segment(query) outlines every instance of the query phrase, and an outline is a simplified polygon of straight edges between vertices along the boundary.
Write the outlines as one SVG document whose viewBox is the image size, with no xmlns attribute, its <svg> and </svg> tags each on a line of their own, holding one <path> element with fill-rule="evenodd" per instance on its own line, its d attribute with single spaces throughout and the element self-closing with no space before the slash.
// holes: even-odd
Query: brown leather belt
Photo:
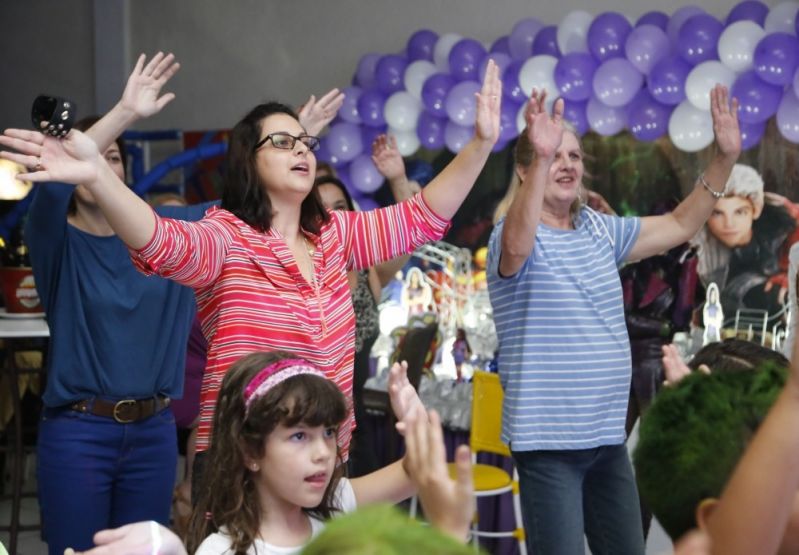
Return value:
<svg viewBox="0 0 799 555">
<path fill-rule="evenodd" d="M 104 417 L 113 418 L 116 422 L 124 424 L 136 422 L 148 418 L 170 405 L 170 399 L 166 397 L 159 397 L 136 400 L 132 399 L 122 400 L 115 402 L 98 399 L 79 401 L 69 406 L 72 410 Z"/>
</svg>

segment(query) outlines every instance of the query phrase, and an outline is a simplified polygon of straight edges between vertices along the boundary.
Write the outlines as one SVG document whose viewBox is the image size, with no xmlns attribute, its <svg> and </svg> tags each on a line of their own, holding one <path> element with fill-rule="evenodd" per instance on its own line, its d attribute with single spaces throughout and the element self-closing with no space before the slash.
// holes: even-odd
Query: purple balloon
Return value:
<svg viewBox="0 0 799 555">
<path fill-rule="evenodd" d="M 452 87 L 446 99 L 445 104 L 446 113 L 451 121 L 460 125 L 466 126 L 471 125 L 475 121 L 476 109 L 476 99 L 475 94 L 480 91 L 481 85 L 475 81 L 461 81 Z"/>
<path fill-rule="evenodd" d="M 382 93 L 376 90 L 364 90 L 357 102 L 358 112 L 363 124 L 369 126 L 382 126 L 386 124 L 383 113 L 384 106 L 386 98 Z"/>
<path fill-rule="evenodd" d="M 343 89 L 344 96 L 344 101 L 338 112 L 338 116 L 337 117 L 344 121 L 352 123 L 361 123 L 361 119 L 357 107 L 358 101 L 362 93 L 362 88 L 355 86 L 350 86 Z"/>
<path fill-rule="evenodd" d="M 449 55 L 449 66 L 451 75 L 458 80 L 476 80 L 480 64 L 486 55 L 486 51 L 482 44 L 476 40 L 472 39 L 462 39 L 453 46 Z"/>
<path fill-rule="evenodd" d="M 675 105 L 680 103 L 686 96 L 684 86 L 687 76 L 692 69 L 690 65 L 679 56 L 670 56 L 659 62 L 653 67 L 647 79 L 647 88 L 652 95 L 657 101 L 667 105 Z"/>
<path fill-rule="evenodd" d="M 650 11 L 641 16 L 637 21 L 635 26 L 638 27 L 644 25 L 653 25 L 659 28 L 665 32 L 667 28 L 669 20 L 669 16 L 665 13 L 658 11 Z"/>
<path fill-rule="evenodd" d="M 510 101 L 506 101 L 501 103 L 500 114 L 500 130 L 498 144 L 503 142 L 506 143 L 513 139 L 518 135 L 517 122 L 517 116 L 522 104 Z M 503 150 L 501 148 L 494 150 Z"/>
<path fill-rule="evenodd" d="M 756 46 L 753 57 L 754 69 L 758 76 L 764 81 L 771 84 L 784 86 L 792 82 L 794 75 L 799 64 L 799 40 L 794 36 L 787 33 L 774 33 L 765 36 Z"/>
<path fill-rule="evenodd" d="M 642 89 L 628 107 L 628 127 L 633 135 L 639 140 L 646 141 L 652 141 L 662 136 L 668 132 L 668 125 L 672 107 L 657 102 L 647 90 Z"/>
<path fill-rule="evenodd" d="M 738 21 L 745 20 L 753 21 L 762 27 L 769 11 L 768 6 L 759 1 L 751 0 L 745 0 L 736 5 L 730 12 L 726 19 L 726 26 Z"/>
<path fill-rule="evenodd" d="M 485 71 L 489 60 L 493 60 L 498 67 L 500 79 L 512 61 L 510 55 L 496 52 L 494 53 L 490 53 L 486 55 L 480 65 L 478 72 L 478 81 L 483 82 L 485 75 Z"/>
<path fill-rule="evenodd" d="M 375 74 L 375 79 L 378 90 L 384 93 L 388 96 L 392 93 L 404 89 L 404 83 L 403 79 L 408 63 L 406 57 L 394 54 L 389 54 L 381 58 L 376 65 Z"/>
<path fill-rule="evenodd" d="M 494 41 L 489 50 L 489 52 L 494 53 L 501 53 L 510 56 L 509 37 L 507 36 L 503 36 Z"/>
<path fill-rule="evenodd" d="M 504 97 L 514 102 L 519 103 L 526 101 L 528 96 L 522 89 L 519 80 L 519 72 L 525 61 L 518 60 L 511 63 L 502 74 L 503 90 Z"/>
<path fill-rule="evenodd" d="M 350 178 L 349 171 L 349 163 L 343 163 L 334 167 L 336 173 L 336 177 L 344 183 L 346 188 L 352 197 L 356 192 L 357 192 L 353 186 Z"/>
<path fill-rule="evenodd" d="M 687 19 L 695 15 L 706 13 L 704 9 L 694 5 L 688 5 L 676 10 L 669 20 L 666 31 L 670 40 L 673 45 L 677 46 L 679 38 L 678 37 L 680 29 Z"/>
<path fill-rule="evenodd" d="M 796 16 L 795 23 L 795 32 L 798 37 L 799 35 L 799 13 L 798 11 Z"/>
<path fill-rule="evenodd" d="M 423 29 L 414 33 L 409 39 L 406 48 L 407 56 L 410 61 L 423 60 L 433 61 L 433 57 L 435 45 L 439 37 L 433 30 Z"/>
<path fill-rule="evenodd" d="M 554 70 L 554 80 L 564 99 L 576 101 L 583 101 L 591 97 L 593 77 L 598 65 L 593 57 L 586 53 L 574 52 L 564 55 L 557 63 Z"/>
<path fill-rule="evenodd" d="M 368 53 L 361 57 L 358 63 L 355 76 L 355 84 L 365 89 L 374 87 L 375 83 L 375 69 L 381 57 L 379 54 L 373 53 Z"/>
<path fill-rule="evenodd" d="M 363 150 L 363 145 L 359 128 L 356 124 L 345 122 L 332 126 L 324 139 L 327 144 L 327 149 L 330 154 L 330 161 L 335 164 L 349 161 L 360 155 Z"/>
<path fill-rule="evenodd" d="M 666 57 L 669 52 L 670 46 L 668 38 L 664 31 L 658 27 L 648 24 L 637 26 L 629 35 L 625 44 L 625 54 L 627 58 L 637 70 L 646 75 L 650 73 L 655 64 Z"/>
<path fill-rule="evenodd" d="M 718 58 L 717 44 L 723 29 L 723 24 L 711 15 L 703 13 L 689 17 L 680 28 L 678 35 L 677 50 L 683 58 L 693 66 L 705 61 Z"/>
<path fill-rule="evenodd" d="M 508 44 L 511 57 L 515 60 L 525 60 L 532 55 L 532 47 L 535 37 L 544 26 L 542 22 L 535 18 L 527 18 L 521 20 L 515 24 L 509 36 L 509 40 Z"/>
<path fill-rule="evenodd" d="M 372 148 L 371 146 L 374 141 L 379 135 L 387 133 L 388 127 L 387 125 L 373 127 L 364 125 L 360 128 L 362 143 L 367 151 Z"/>
<path fill-rule="evenodd" d="M 427 78 L 423 85 L 421 95 L 424 106 L 434 115 L 439 117 L 446 116 L 445 101 L 450 90 L 454 86 L 456 82 L 454 78 L 447 74 L 441 73 L 436 73 Z"/>
<path fill-rule="evenodd" d="M 626 112 L 624 108 L 615 108 L 607 106 L 593 97 L 587 102 L 586 113 L 587 119 L 591 128 L 599 134 L 605 136 L 614 135 L 622 130 L 626 124 Z"/>
<path fill-rule="evenodd" d="M 759 123 L 763 122 L 776 113 L 782 98 L 783 88 L 766 82 L 759 78 L 753 69 L 738 76 L 731 89 L 731 96 L 737 98 L 739 102 L 739 121 L 747 123 Z"/>
<path fill-rule="evenodd" d="M 426 110 L 420 114 L 417 124 L 417 136 L 419 139 L 422 147 L 431 150 L 443 148 L 445 145 L 444 134 L 448 119 L 437 117 Z"/>
<path fill-rule="evenodd" d="M 351 183 L 358 191 L 365 193 L 371 193 L 379 189 L 382 184 L 384 179 L 373 163 L 369 154 L 364 153 L 353 159 L 349 167 Z"/>
<path fill-rule="evenodd" d="M 629 103 L 634 97 L 644 82 L 643 75 L 625 58 L 611 58 L 600 65 L 594 74 L 592 85 L 596 98 L 605 104 L 612 107 L 620 107 Z"/>
<path fill-rule="evenodd" d="M 611 58 L 624 56 L 624 47 L 627 37 L 633 28 L 625 16 L 616 12 L 607 12 L 599 15 L 592 21 L 587 34 L 587 42 L 589 50 L 596 59 L 601 62 Z"/>
<path fill-rule="evenodd" d="M 370 211 L 376 209 L 380 207 L 379 203 L 375 200 L 373 196 L 367 194 L 360 193 L 353 195 L 353 199 L 357 204 L 360 211 Z"/>
<path fill-rule="evenodd" d="M 328 142 L 326 137 L 322 137 L 320 140 L 320 145 L 318 149 L 315 154 L 317 161 L 330 163 L 334 165 L 340 161 L 330 153 L 328 146 Z"/>
<path fill-rule="evenodd" d="M 739 125 L 742 143 L 742 150 L 747 150 L 757 145 L 760 141 L 765 131 L 767 122 L 764 121 L 760 123 L 750 123 L 740 122 Z"/>
<path fill-rule="evenodd" d="M 464 126 L 458 125 L 450 121 L 448 121 L 445 128 L 445 143 L 450 152 L 457 153 L 470 141 L 474 134 L 474 128 L 471 126 Z"/>
<path fill-rule="evenodd" d="M 534 40 L 532 48 L 532 55 L 551 55 L 559 58 L 561 55 L 557 41 L 557 26 L 546 26 L 539 31 Z"/>
<path fill-rule="evenodd" d="M 572 124 L 577 132 L 577 134 L 581 136 L 588 132 L 590 128 L 586 113 L 587 102 L 580 102 L 565 100 L 564 103 L 564 112 L 563 116 L 565 120 Z"/>
</svg>

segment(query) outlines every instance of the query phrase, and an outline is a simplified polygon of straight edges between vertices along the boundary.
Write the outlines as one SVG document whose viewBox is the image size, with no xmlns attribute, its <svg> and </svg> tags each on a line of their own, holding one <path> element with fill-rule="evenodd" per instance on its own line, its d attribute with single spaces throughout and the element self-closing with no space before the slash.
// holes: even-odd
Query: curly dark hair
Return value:
<svg viewBox="0 0 799 555">
<path fill-rule="evenodd" d="M 254 376 L 265 367 L 280 360 L 298 357 L 284 352 L 256 352 L 241 358 L 228 371 L 223 379 L 214 414 L 212 438 L 196 507 L 193 511 L 186 542 L 189 553 L 194 553 L 205 538 L 224 526 L 231 539 L 231 550 L 237 554 L 244 554 L 250 547 L 258 534 L 262 512 L 269 509 L 260 505 L 252 473 L 246 468 L 245 459 L 263 457 L 266 438 L 280 424 L 290 427 L 301 423 L 311 426 L 338 426 L 345 420 L 348 408 L 344 395 L 332 381 L 314 375 L 302 374 L 290 377 L 253 401 L 246 412 L 243 392 Z M 333 495 L 343 473 L 343 466 L 340 459 L 320 504 L 306 512 L 317 518 L 327 519 L 340 509 L 333 503 Z"/>
<path fill-rule="evenodd" d="M 276 102 L 268 102 L 256 106 L 236 124 L 229 134 L 229 144 L 226 154 L 224 184 L 221 207 L 229 211 L 254 228 L 262 232 L 267 231 L 271 226 L 273 210 L 269 196 L 257 172 L 255 144 L 259 143 L 263 120 L 271 115 L 282 114 L 298 119 L 297 115 L 289 106 Z M 321 225 L 329 221 L 329 216 L 322 204 L 315 186 L 301 204 L 300 223 L 302 228 L 315 234 L 319 233 Z"/>
</svg>

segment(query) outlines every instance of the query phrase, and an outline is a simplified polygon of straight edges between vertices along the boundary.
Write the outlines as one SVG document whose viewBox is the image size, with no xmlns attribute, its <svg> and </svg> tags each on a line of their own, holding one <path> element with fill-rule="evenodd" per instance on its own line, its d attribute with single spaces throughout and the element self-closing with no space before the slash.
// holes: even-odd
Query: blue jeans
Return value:
<svg viewBox="0 0 799 555">
<path fill-rule="evenodd" d="M 154 520 L 168 526 L 177 462 L 177 447 L 175 421 L 171 408 L 167 407 L 150 418 L 129 424 L 120 424 L 110 418 L 63 409 L 44 409 L 40 424 L 37 452 L 37 476 L 44 537 L 51 555 L 62 555 L 66 547 L 85 550 L 93 546 L 92 535 L 100 530 L 142 520 Z"/>
<path fill-rule="evenodd" d="M 594 555 L 643 555 L 645 551 L 638 496 L 633 474 L 625 445 L 615 445 L 582 450 L 556 451 L 516 451 L 512 453 L 520 477 L 520 496 L 528 551 L 536 555 L 585 555 L 584 534 Z"/>
</svg>

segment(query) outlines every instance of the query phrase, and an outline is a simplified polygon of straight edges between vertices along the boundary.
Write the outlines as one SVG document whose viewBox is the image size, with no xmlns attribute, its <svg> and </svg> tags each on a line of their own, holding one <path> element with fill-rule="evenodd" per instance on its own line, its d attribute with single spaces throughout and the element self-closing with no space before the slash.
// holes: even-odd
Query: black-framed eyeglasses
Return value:
<svg viewBox="0 0 799 555">
<path fill-rule="evenodd" d="M 298 140 L 307 147 L 310 151 L 317 151 L 320 145 L 320 140 L 318 137 L 309 135 L 294 136 L 288 133 L 282 132 L 276 132 L 268 135 L 256 144 L 254 148 L 256 151 L 268 141 L 271 140 L 275 148 L 286 150 L 290 150 L 294 148 Z"/>
</svg>

